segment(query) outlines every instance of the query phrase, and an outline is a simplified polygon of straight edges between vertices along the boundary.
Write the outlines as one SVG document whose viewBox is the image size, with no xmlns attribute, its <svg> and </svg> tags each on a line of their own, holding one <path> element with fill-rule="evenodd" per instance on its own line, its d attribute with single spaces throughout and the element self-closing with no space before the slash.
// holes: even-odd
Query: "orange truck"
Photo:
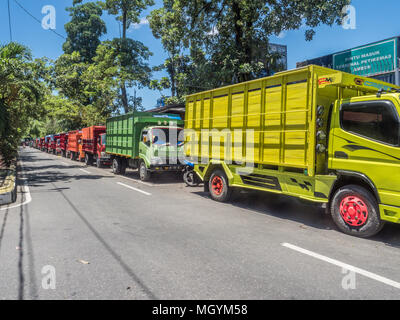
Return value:
<svg viewBox="0 0 400 320">
<path fill-rule="evenodd" d="M 84 159 L 86 164 L 89 165 L 96 163 L 97 167 L 107 166 L 111 166 L 111 159 L 109 155 L 105 151 L 106 126 L 90 126 L 92 127 L 82 128 L 82 151 L 80 154 L 80 159 Z"/>
<path fill-rule="evenodd" d="M 76 160 L 80 159 L 80 144 L 82 133 L 82 131 L 78 130 L 73 130 L 75 131 L 70 131 L 68 134 L 68 138 L 67 157 L 72 160 Z"/>
</svg>

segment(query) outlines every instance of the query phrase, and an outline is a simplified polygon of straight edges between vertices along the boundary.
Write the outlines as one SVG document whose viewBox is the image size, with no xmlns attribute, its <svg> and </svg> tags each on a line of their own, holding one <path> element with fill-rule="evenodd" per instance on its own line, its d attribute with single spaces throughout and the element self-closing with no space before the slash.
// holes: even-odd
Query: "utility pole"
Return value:
<svg viewBox="0 0 400 320">
<path fill-rule="evenodd" d="M 9 26 L 10 42 L 14 41 L 12 39 L 12 32 L 11 17 L 10 4 L 10 0 L 8 0 L 8 12 Z"/>
</svg>

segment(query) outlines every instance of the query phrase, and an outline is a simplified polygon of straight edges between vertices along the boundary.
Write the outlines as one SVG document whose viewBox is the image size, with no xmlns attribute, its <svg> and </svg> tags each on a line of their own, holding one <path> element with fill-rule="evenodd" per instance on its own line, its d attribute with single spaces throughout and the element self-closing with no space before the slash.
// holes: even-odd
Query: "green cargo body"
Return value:
<svg viewBox="0 0 400 320">
<path fill-rule="evenodd" d="M 133 159 L 139 157 L 139 144 L 141 140 L 140 135 L 144 127 L 153 126 L 183 126 L 183 120 L 175 119 L 176 115 L 170 114 L 161 114 L 146 112 L 135 112 L 114 117 L 107 119 L 106 130 L 106 152 L 110 154 Z"/>
</svg>

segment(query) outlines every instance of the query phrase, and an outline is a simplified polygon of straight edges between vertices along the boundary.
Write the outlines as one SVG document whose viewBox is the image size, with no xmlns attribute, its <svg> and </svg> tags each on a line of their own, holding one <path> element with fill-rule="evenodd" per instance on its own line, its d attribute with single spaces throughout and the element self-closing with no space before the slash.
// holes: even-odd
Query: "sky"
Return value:
<svg viewBox="0 0 400 320">
<path fill-rule="evenodd" d="M 294 31 L 286 31 L 279 35 L 270 38 L 270 42 L 288 46 L 288 69 L 296 68 L 296 62 L 302 61 L 341 51 L 358 46 L 400 35 L 400 25 L 399 21 L 400 7 L 400 0 L 353 0 L 351 4 L 355 7 L 356 18 L 355 29 L 345 29 L 341 26 L 321 26 L 315 29 L 316 33 L 312 41 L 306 41 L 304 36 L 305 28 Z M 10 0 L 10 6 L 12 39 L 29 47 L 34 57 L 46 57 L 55 59 L 63 53 L 62 46 L 65 40 L 49 30 L 43 29 L 40 23 L 31 17 L 17 5 L 17 1 L 30 13 L 40 21 L 43 19 L 42 8 L 48 5 L 54 6 L 56 10 L 56 27 L 55 31 L 65 37 L 64 24 L 70 20 L 69 13 L 65 11 L 66 7 L 72 6 L 72 0 L 14 0 Z M 160 40 L 154 39 L 146 19 L 147 15 L 153 10 L 162 6 L 162 0 L 155 0 L 156 4 L 142 13 L 141 23 L 131 27 L 128 33 L 128 37 L 141 41 L 154 53 L 148 62 L 152 66 L 161 65 L 167 56 L 161 45 Z M 0 44 L 7 44 L 10 40 L 10 35 L 8 13 L 8 0 L 4 0 L 0 0 Z M 149 89 L 142 89 L 137 91 L 137 95 L 142 97 L 144 108 L 149 109 L 155 106 L 160 93 Z M 107 34 L 101 40 L 119 37 L 119 25 L 113 16 L 105 15 L 102 16 L 107 25 Z M 160 78 L 166 74 L 156 73 L 153 78 Z M 169 91 L 165 90 L 162 94 L 169 95 Z"/>
</svg>

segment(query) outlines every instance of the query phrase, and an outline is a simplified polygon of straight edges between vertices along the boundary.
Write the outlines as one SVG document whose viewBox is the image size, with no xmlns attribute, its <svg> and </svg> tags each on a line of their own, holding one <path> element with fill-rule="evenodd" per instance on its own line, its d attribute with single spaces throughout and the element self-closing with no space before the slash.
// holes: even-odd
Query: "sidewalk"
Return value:
<svg viewBox="0 0 400 320">
<path fill-rule="evenodd" d="M 16 161 L 13 161 L 9 167 L 6 167 L 0 155 L 0 205 L 10 204 L 16 200 Z"/>
</svg>

